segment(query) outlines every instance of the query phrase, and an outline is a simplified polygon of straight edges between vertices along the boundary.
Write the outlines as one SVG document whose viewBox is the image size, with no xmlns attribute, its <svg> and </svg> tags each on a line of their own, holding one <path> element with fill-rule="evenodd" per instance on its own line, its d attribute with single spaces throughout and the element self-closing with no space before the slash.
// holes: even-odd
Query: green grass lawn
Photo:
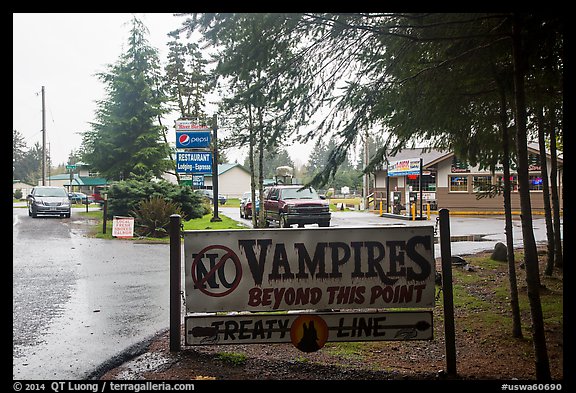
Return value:
<svg viewBox="0 0 576 393">
<path fill-rule="evenodd" d="M 212 221 L 213 217 L 213 213 L 209 213 L 200 218 L 190 220 L 182 222 L 183 226 L 183 230 L 214 230 L 237 229 L 248 229 L 245 225 L 228 217 L 221 214 L 218 215 L 220 221 Z M 103 233 L 103 227 L 102 210 L 94 210 L 96 211 L 83 212 L 85 211 L 73 213 L 76 215 L 93 219 L 95 224 L 93 230 L 92 235 L 98 238 L 113 239 L 112 234 L 112 229 L 113 219 L 106 219 L 106 233 Z M 136 236 L 132 239 L 169 243 L 169 237 L 161 238 L 150 238 L 146 237 L 142 238 Z"/>
</svg>

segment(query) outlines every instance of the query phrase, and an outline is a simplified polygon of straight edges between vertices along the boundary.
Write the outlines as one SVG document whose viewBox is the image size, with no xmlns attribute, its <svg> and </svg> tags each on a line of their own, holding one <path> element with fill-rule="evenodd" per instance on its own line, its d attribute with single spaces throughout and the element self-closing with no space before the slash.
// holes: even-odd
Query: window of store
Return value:
<svg viewBox="0 0 576 393">
<path fill-rule="evenodd" d="M 467 192 L 468 190 L 468 177 L 466 176 L 449 176 L 450 187 L 449 190 L 451 192 Z"/>
<path fill-rule="evenodd" d="M 492 183 L 492 176 L 488 175 L 483 175 L 481 176 L 473 176 L 473 192 L 477 193 L 478 192 L 489 192 L 490 188 L 490 186 Z"/>
<path fill-rule="evenodd" d="M 434 175 L 423 175 L 422 180 L 423 192 L 436 192 L 436 183 Z M 419 186 L 419 175 L 406 175 L 406 182 L 408 187 L 412 186 L 411 191 L 420 191 Z"/>
<path fill-rule="evenodd" d="M 541 191 L 543 190 L 542 177 L 539 175 L 530 175 L 529 178 L 529 187 L 530 191 Z"/>
<path fill-rule="evenodd" d="M 512 175 L 510 176 L 511 190 L 513 192 L 518 192 L 518 179 L 516 175 Z M 497 177 L 497 184 L 502 188 L 504 187 L 504 183 L 503 176 L 501 175 Z"/>
</svg>

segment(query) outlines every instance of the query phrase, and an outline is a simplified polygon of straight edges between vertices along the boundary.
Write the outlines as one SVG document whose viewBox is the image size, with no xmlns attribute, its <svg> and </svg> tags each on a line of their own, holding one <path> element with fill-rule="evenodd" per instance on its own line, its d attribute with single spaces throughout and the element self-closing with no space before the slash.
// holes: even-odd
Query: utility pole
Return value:
<svg viewBox="0 0 576 393">
<path fill-rule="evenodd" d="M 51 175 L 50 170 L 50 166 L 48 162 L 47 172 L 48 184 L 49 185 L 51 185 L 50 179 Z M 50 157 L 50 144 L 49 142 L 47 143 L 48 147 L 48 152 L 47 157 Z"/>
<path fill-rule="evenodd" d="M 43 85 L 41 90 L 42 96 L 42 186 L 46 185 L 46 139 L 45 116 L 45 88 Z"/>
</svg>

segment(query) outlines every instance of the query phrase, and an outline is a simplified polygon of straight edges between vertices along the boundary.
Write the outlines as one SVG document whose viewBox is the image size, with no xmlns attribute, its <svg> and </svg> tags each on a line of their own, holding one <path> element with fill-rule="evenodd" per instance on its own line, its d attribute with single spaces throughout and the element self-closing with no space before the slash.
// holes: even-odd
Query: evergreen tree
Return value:
<svg viewBox="0 0 576 393">
<path fill-rule="evenodd" d="M 213 57 L 217 63 L 215 70 L 215 76 L 222 85 L 223 98 L 220 110 L 226 120 L 233 125 L 234 132 L 223 143 L 224 147 L 248 145 L 249 168 L 252 174 L 251 187 L 253 191 L 259 188 L 262 199 L 265 164 L 264 155 L 266 151 L 273 151 L 284 143 L 300 125 L 305 124 L 308 119 L 308 107 L 302 98 L 307 96 L 311 79 L 302 78 L 307 72 L 307 68 L 301 68 L 301 63 L 295 62 L 293 54 L 295 50 L 295 22 L 287 18 L 282 14 L 263 14 L 212 14 L 196 15 L 185 22 L 183 30 L 202 30 L 205 38 L 217 52 Z M 259 222 L 263 223 L 263 209 Z M 254 177 L 257 172 L 258 180 Z"/>
<path fill-rule="evenodd" d="M 13 179 L 20 180 L 24 178 L 24 174 L 21 168 L 21 164 L 24 158 L 25 154 L 26 144 L 24 136 L 17 130 L 13 130 Z"/>
<path fill-rule="evenodd" d="M 30 184 L 36 185 L 42 178 L 42 163 L 43 155 L 42 153 L 43 149 L 39 142 L 36 142 L 32 147 L 25 152 L 22 158 L 18 163 L 18 171 L 14 174 L 19 176 L 18 179 Z M 47 156 L 47 162 L 48 160 L 48 154 Z"/>
<path fill-rule="evenodd" d="M 148 44 L 147 37 L 148 31 L 141 21 L 133 17 L 127 51 L 122 55 L 116 64 L 108 67 L 108 72 L 99 73 L 98 77 L 106 84 L 107 99 L 98 102 L 97 119 L 91 124 L 92 130 L 84 132 L 82 146 L 83 152 L 82 159 L 87 162 L 103 176 L 111 180 L 119 180 L 149 173 L 159 177 L 171 164 L 166 158 L 168 154 L 168 146 L 161 141 L 163 127 L 154 123 L 165 112 L 162 108 L 164 97 L 159 87 L 159 64 L 157 51 Z"/>
<path fill-rule="evenodd" d="M 188 118 L 197 119 L 199 123 L 203 125 L 208 124 L 207 116 L 204 110 L 205 102 L 205 96 L 209 88 L 209 76 L 205 69 L 208 62 L 202 56 L 197 43 L 193 42 L 185 44 L 180 41 L 179 32 L 174 32 L 169 35 L 174 39 L 168 43 L 169 52 L 168 57 L 168 62 L 165 68 L 165 88 L 169 96 L 169 100 L 175 103 L 181 118 Z"/>
</svg>

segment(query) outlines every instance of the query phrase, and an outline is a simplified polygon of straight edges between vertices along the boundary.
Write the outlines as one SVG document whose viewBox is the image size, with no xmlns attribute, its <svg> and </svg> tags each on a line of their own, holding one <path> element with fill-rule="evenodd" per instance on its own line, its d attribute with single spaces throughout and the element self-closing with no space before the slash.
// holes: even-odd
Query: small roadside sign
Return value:
<svg viewBox="0 0 576 393">
<path fill-rule="evenodd" d="M 204 175 L 202 174 L 198 174 L 200 175 L 193 175 L 192 178 L 192 185 L 195 187 L 203 187 L 204 185 Z"/>
<path fill-rule="evenodd" d="M 134 217 L 113 216 L 113 221 L 112 236 L 119 238 L 132 238 L 134 231 Z"/>
<path fill-rule="evenodd" d="M 66 169 L 69 170 L 73 170 L 77 168 L 78 167 L 74 164 L 75 165 L 66 165 Z"/>
<path fill-rule="evenodd" d="M 176 120 L 175 123 L 175 127 L 176 131 L 210 131 L 209 127 L 196 124 L 193 120 Z"/>
</svg>

